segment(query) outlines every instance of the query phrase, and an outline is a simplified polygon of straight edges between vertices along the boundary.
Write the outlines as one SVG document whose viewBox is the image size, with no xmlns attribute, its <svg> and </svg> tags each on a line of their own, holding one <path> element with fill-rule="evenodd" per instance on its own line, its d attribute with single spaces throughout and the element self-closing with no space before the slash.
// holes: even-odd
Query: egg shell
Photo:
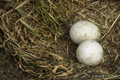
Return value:
<svg viewBox="0 0 120 80">
<path fill-rule="evenodd" d="M 78 21 L 80 22 L 76 22 L 75 25 L 74 23 L 70 29 L 70 33 L 69 31 L 70 35 L 70 37 L 73 42 L 79 44 L 83 41 L 86 40 L 98 40 L 100 37 L 100 31 L 98 27 L 94 24 L 88 21 Z"/>
<path fill-rule="evenodd" d="M 102 61 L 103 57 L 103 49 L 101 45 L 96 41 L 92 40 L 85 40 L 87 41 L 83 41 L 78 47 L 76 51 L 76 55 L 79 62 L 83 63 L 89 66 L 96 65 L 100 63 Z"/>
</svg>

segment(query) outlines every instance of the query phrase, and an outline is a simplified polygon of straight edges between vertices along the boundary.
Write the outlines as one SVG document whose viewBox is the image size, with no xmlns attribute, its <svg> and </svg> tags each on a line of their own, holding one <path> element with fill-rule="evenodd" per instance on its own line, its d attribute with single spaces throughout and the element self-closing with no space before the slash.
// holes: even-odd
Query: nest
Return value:
<svg viewBox="0 0 120 80">
<path fill-rule="evenodd" d="M 120 1 L 118 0 L 96 0 L 98 1 L 90 0 L 81 1 L 79 0 L 30 0 L 32 1 L 27 0 L 27 1 L 26 1 L 19 0 L 11 2 L 7 7 L 7 11 L 6 11 L 0 16 L 1 20 L 0 27 L 1 32 L 2 35 L 0 40 L 5 53 L 10 55 L 14 62 L 19 68 L 21 70 L 29 75 L 30 75 L 30 79 L 39 79 L 54 80 L 58 79 L 59 80 L 63 79 L 70 80 L 78 79 L 82 80 L 89 79 L 110 79 L 119 78 L 120 74 L 120 20 Z M 78 45 L 77 45 L 70 40 L 69 35 L 69 30 L 72 24 L 80 20 L 87 20 L 99 26 L 102 35 L 99 41 L 102 46 L 104 50 L 104 59 L 99 65 L 93 66 L 87 66 L 83 64 L 78 62 L 76 58 L 75 52 Z"/>
</svg>

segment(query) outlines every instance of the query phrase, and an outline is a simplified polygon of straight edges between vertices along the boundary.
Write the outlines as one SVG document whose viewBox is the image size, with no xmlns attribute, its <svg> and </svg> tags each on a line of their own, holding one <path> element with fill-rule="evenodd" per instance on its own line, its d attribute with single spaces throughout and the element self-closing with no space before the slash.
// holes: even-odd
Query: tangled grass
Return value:
<svg viewBox="0 0 120 80">
<path fill-rule="evenodd" d="M 64 79 L 68 80 L 76 80 L 81 79 L 79 80 L 92 79 L 90 80 L 97 79 L 101 80 L 104 79 L 113 79 L 118 78 L 119 80 L 120 72 L 120 18 L 120 1 L 118 0 L 105 0 L 107 1 L 101 0 L 95 0 L 97 1 L 91 0 L 56 0 L 17 0 L 10 3 L 6 10 L 0 17 L 1 19 L 0 28 L 3 35 L 0 40 L 5 53 L 10 55 L 19 68 L 20 69 L 24 72 L 25 72 L 31 76 L 30 79 L 40 80 L 44 79 L 45 80 L 56 80 L 56 79 L 60 80 Z M 69 37 L 69 30 L 72 24 L 80 20 L 87 20 L 92 22 L 98 26 L 100 28 L 102 36 L 99 41 L 102 46 L 103 46 L 104 52 L 104 60 L 99 65 L 95 66 L 87 66 L 77 61 L 75 53 L 77 46 L 77 45 L 72 42 Z"/>
</svg>

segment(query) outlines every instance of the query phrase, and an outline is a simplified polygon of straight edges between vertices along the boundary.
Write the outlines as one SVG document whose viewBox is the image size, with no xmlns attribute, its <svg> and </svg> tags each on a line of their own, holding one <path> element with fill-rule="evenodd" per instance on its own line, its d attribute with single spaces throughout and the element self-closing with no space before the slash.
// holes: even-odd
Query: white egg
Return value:
<svg viewBox="0 0 120 80">
<path fill-rule="evenodd" d="M 76 56 L 79 62 L 83 63 L 89 66 L 96 65 L 100 63 L 102 61 L 103 57 L 103 49 L 101 45 L 96 41 L 92 40 L 85 40 L 87 41 L 83 41 L 78 47 L 76 51 Z"/>
<path fill-rule="evenodd" d="M 74 23 L 70 29 L 70 33 L 69 31 L 70 35 L 70 37 L 73 42 L 79 44 L 83 41 L 86 40 L 96 40 L 100 38 L 100 31 L 98 27 L 94 24 L 88 21 L 78 21 L 80 22 L 76 22 L 75 25 Z"/>
</svg>

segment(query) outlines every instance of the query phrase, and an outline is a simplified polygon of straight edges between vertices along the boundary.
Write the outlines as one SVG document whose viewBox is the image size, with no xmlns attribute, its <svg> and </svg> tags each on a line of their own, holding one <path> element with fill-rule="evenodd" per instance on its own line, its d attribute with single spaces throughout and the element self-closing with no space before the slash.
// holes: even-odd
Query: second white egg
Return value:
<svg viewBox="0 0 120 80">
<path fill-rule="evenodd" d="M 92 40 L 85 40 L 87 41 L 83 41 L 78 47 L 76 51 L 76 55 L 79 62 L 83 63 L 89 66 L 96 65 L 100 63 L 102 61 L 103 57 L 103 49 L 101 45 L 96 41 Z"/>
</svg>

